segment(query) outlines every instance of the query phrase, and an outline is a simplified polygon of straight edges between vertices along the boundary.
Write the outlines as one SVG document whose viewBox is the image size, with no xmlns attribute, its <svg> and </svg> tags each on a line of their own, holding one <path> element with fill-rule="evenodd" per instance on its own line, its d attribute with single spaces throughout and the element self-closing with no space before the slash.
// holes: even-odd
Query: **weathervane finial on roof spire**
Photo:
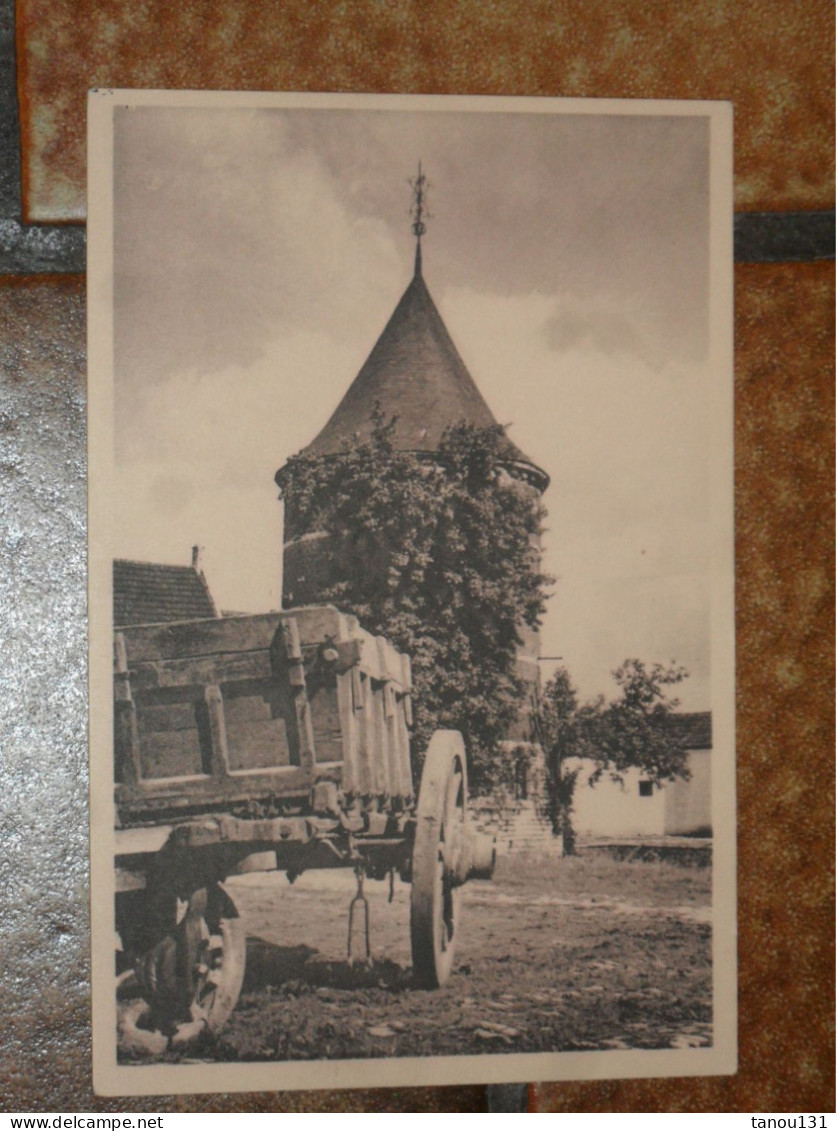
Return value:
<svg viewBox="0 0 838 1131">
<path fill-rule="evenodd" d="M 425 219 L 430 219 L 431 215 L 427 208 L 427 192 L 430 186 L 425 175 L 422 173 L 421 159 L 418 164 L 418 172 L 416 177 L 408 179 L 413 191 L 413 201 L 411 206 L 410 213 L 413 218 L 412 231 L 416 238 L 415 275 L 421 275 L 421 238 L 426 232 Z"/>
</svg>

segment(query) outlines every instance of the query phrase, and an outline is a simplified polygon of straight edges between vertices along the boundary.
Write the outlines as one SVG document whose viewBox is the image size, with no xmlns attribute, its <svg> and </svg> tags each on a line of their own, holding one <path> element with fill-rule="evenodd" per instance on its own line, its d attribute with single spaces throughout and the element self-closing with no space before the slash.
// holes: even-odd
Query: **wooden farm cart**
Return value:
<svg viewBox="0 0 838 1131">
<path fill-rule="evenodd" d="M 115 631 L 116 926 L 121 948 L 118 954 L 118 997 L 132 1003 L 132 1019 L 157 1046 L 186 1044 L 201 1033 L 218 1031 L 236 1005 L 244 973 L 245 943 L 243 926 L 224 880 L 254 870 L 283 869 L 291 880 L 308 868 L 354 868 L 359 890 L 350 907 L 350 946 L 353 910 L 363 913 L 369 957 L 368 908 L 363 895 L 363 878 L 383 879 L 396 873 L 411 883 L 410 924 L 414 977 L 421 988 L 443 985 L 451 971 L 458 926 L 458 888 L 470 878 L 491 878 L 495 860 L 492 840 L 476 834 L 468 822 L 466 758 L 459 732 L 436 731 L 426 753 L 417 802 L 410 759 L 411 679 L 409 660 L 383 639 L 364 632 L 355 618 L 327 605 L 273 614 L 129 627 Z"/>
</svg>

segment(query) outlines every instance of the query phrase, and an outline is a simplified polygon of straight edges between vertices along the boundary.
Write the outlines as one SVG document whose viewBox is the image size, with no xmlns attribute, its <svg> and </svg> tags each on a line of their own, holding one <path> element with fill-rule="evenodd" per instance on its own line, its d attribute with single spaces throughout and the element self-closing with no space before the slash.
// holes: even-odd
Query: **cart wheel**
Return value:
<svg viewBox="0 0 838 1131">
<path fill-rule="evenodd" d="M 418 801 L 416 828 L 412 861 L 411 911 L 411 944 L 415 982 L 422 988 L 432 989 L 444 985 L 451 973 L 456 943 L 460 893 L 453 881 L 453 848 L 466 819 L 467 782 L 466 759 L 462 737 L 456 730 L 435 731 L 429 745 L 423 769 Z"/>
<path fill-rule="evenodd" d="M 232 900 L 218 884 L 194 890 L 180 916 L 176 904 L 172 907 L 171 930 L 123 972 L 118 980 L 118 1043 L 121 1053 L 155 1055 L 168 1048 L 185 1050 L 205 1035 L 217 1033 L 230 1017 L 240 994 L 245 969 L 245 930 Z"/>
</svg>

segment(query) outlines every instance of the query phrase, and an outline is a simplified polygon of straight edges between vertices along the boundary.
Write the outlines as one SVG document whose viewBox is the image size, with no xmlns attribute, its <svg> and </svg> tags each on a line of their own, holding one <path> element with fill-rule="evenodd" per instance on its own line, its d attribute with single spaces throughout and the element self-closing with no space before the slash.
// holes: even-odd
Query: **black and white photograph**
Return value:
<svg viewBox="0 0 838 1131">
<path fill-rule="evenodd" d="M 736 1072 L 732 263 L 732 117 L 727 103 L 98 90 L 89 100 L 89 505 L 94 1088 L 104 1095 L 718 1074 Z"/>
</svg>

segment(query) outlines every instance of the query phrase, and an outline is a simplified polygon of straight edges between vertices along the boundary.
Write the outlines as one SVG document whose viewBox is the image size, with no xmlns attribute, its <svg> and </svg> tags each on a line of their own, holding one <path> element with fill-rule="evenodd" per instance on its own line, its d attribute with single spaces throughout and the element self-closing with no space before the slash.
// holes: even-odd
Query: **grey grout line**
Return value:
<svg viewBox="0 0 838 1131">
<path fill-rule="evenodd" d="M 820 211 L 744 212 L 734 215 L 734 261 L 739 262 L 799 262 L 835 259 L 835 211 Z"/>
<path fill-rule="evenodd" d="M 488 1112 L 505 1113 L 526 1113 L 528 1106 L 528 1084 L 488 1084 L 487 1089 Z"/>
<path fill-rule="evenodd" d="M 14 219 L 0 219 L 0 273 L 19 274 L 69 273 L 84 273 L 86 268 L 86 232 L 82 226 L 36 225 L 27 226 Z"/>
<path fill-rule="evenodd" d="M 0 0 L 0 217 L 9 219 L 21 217 L 21 175 L 19 118 L 16 82 L 14 20 L 14 0 Z"/>
</svg>

